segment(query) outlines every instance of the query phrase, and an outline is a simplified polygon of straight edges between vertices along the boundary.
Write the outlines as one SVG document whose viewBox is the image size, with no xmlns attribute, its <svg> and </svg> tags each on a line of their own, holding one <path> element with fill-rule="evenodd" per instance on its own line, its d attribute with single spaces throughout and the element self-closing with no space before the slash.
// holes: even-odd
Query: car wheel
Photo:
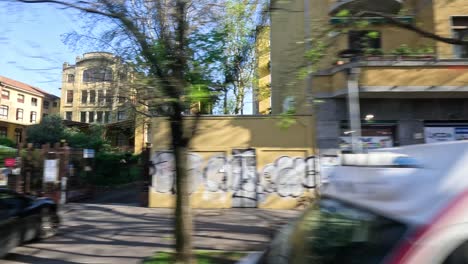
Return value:
<svg viewBox="0 0 468 264">
<path fill-rule="evenodd" d="M 0 258 L 2 258 L 6 256 L 9 252 L 21 244 L 21 236 L 19 232 L 18 231 L 14 231 L 7 237 L 1 240 L 0 240 L 2 243 L 0 246 Z"/>
<path fill-rule="evenodd" d="M 50 210 L 50 208 L 43 208 L 41 211 L 41 222 L 39 234 L 39 239 L 45 239 L 56 235 L 58 230 L 58 223 L 56 220 L 55 213 Z"/>
</svg>

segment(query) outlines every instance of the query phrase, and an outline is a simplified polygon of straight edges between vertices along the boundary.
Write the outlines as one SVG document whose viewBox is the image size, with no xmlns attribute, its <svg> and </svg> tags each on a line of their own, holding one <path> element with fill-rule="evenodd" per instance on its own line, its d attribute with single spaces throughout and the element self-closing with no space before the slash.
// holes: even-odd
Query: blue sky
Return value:
<svg viewBox="0 0 468 264">
<path fill-rule="evenodd" d="M 0 75 L 38 87 L 46 91 L 56 95 L 60 95 L 61 77 L 61 69 L 63 62 L 74 63 L 75 57 L 84 51 L 78 49 L 74 49 L 62 43 L 61 36 L 66 33 L 76 30 L 79 31 L 79 24 L 75 21 L 78 17 L 76 12 L 73 13 L 69 10 L 60 9 L 56 6 L 44 4 L 14 4 L 0 3 Z"/>
</svg>

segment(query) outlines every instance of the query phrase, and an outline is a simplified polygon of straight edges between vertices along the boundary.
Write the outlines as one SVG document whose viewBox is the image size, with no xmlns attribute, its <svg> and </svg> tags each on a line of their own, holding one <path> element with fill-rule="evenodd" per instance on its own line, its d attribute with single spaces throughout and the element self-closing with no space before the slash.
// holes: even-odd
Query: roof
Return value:
<svg viewBox="0 0 468 264">
<path fill-rule="evenodd" d="M 371 152 L 390 152 L 400 156 L 410 157 L 418 162 L 419 166 L 403 166 L 399 167 L 383 166 L 336 166 L 329 175 L 329 182 L 323 190 L 323 195 L 347 202 L 391 218 L 414 224 L 424 224 L 429 222 L 453 201 L 468 189 L 468 179 L 466 175 L 466 165 L 468 161 L 468 141 L 428 144 L 407 146 L 382 150 L 376 150 Z"/>
<path fill-rule="evenodd" d="M 48 93 L 44 91 L 39 88 L 29 85 L 25 83 L 21 82 L 2 76 L 0 76 L 0 84 L 4 84 L 23 91 L 42 96 L 55 96 Z"/>
</svg>

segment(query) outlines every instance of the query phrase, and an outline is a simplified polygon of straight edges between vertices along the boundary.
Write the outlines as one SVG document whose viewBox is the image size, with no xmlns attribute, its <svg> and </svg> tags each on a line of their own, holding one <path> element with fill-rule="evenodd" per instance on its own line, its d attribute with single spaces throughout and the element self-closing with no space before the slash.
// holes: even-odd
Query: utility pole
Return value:
<svg viewBox="0 0 468 264">
<path fill-rule="evenodd" d="M 362 153 L 362 145 L 360 141 L 361 135 L 361 124 L 360 113 L 359 90 L 359 78 L 361 69 L 357 66 L 358 67 L 352 67 L 349 72 L 347 85 L 348 89 L 348 104 L 349 120 L 349 124 L 351 140 L 352 152 L 355 153 Z"/>
</svg>

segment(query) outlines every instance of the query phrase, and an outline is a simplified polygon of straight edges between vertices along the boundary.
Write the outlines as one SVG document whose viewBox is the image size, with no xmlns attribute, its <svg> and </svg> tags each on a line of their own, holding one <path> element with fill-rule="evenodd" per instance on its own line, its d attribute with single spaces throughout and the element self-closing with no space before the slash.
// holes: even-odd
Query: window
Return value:
<svg viewBox="0 0 468 264">
<path fill-rule="evenodd" d="M 116 145 L 120 147 L 125 146 L 129 145 L 128 144 L 128 138 L 123 134 L 118 134 L 116 140 Z"/>
<path fill-rule="evenodd" d="M 18 94 L 17 102 L 20 103 L 24 103 L 24 100 L 25 96 L 21 94 Z"/>
<path fill-rule="evenodd" d="M 80 113 L 80 121 L 82 122 L 86 122 L 86 116 L 87 112 L 83 111 Z"/>
<path fill-rule="evenodd" d="M 104 68 L 94 68 L 88 69 L 83 72 L 83 82 L 103 82 L 112 81 L 113 77 L 112 76 L 112 69 L 108 67 Z"/>
<path fill-rule="evenodd" d="M 43 103 L 44 109 L 49 109 L 50 102 L 48 101 L 44 101 Z"/>
<path fill-rule="evenodd" d="M 68 92 L 67 90 L 66 102 L 69 103 L 73 103 L 73 92 L 74 91 L 70 90 Z"/>
<path fill-rule="evenodd" d="M 22 129 L 20 128 L 16 128 L 15 131 L 15 135 L 16 143 L 21 143 L 22 141 Z"/>
<path fill-rule="evenodd" d="M 6 99 L 9 100 L 10 94 L 11 93 L 7 90 L 2 90 L 1 95 L 2 95 L 2 99 Z"/>
<path fill-rule="evenodd" d="M 67 78 L 67 82 L 69 83 L 73 83 L 75 80 L 75 75 L 73 74 L 68 74 Z"/>
<path fill-rule="evenodd" d="M 91 90 L 89 93 L 90 95 L 90 103 L 94 104 L 96 100 L 96 91 Z"/>
<path fill-rule="evenodd" d="M 349 45 L 349 49 L 358 52 L 365 52 L 367 48 L 368 49 L 380 49 L 381 47 L 381 37 L 379 32 L 373 31 L 350 31 L 348 37 Z"/>
<path fill-rule="evenodd" d="M 18 108 L 16 112 L 16 120 L 19 121 L 23 121 L 23 109 Z"/>
<path fill-rule="evenodd" d="M 126 98 L 123 96 L 119 96 L 118 99 L 118 103 L 124 103 Z"/>
<path fill-rule="evenodd" d="M 113 95 L 112 90 L 106 90 L 105 102 L 108 104 L 110 104 L 112 100 Z"/>
<path fill-rule="evenodd" d="M 104 102 L 104 91 L 102 90 L 98 90 L 98 103 L 100 103 Z"/>
<path fill-rule="evenodd" d="M 125 115 L 125 111 L 118 111 L 117 116 L 117 120 L 120 121 L 125 119 L 126 118 Z"/>
<path fill-rule="evenodd" d="M 5 138 L 7 137 L 7 127 L 0 127 L 0 137 Z"/>
<path fill-rule="evenodd" d="M 463 40 L 468 40 L 468 16 L 455 16 L 453 17 L 452 18 L 452 30 L 454 37 Z M 454 45 L 454 54 L 455 58 L 468 58 L 468 46 L 466 46 Z"/>
<path fill-rule="evenodd" d="M 37 106 L 37 98 L 31 98 L 31 105 L 33 106 Z"/>
<path fill-rule="evenodd" d="M 49 115 L 45 113 L 41 116 L 44 118 L 48 116 Z"/>
<path fill-rule="evenodd" d="M 97 111 L 97 115 L 96 122 L 101 123 L 103 122 L 103 112 L 101 111 Z"/>
<path fill-rule="evenodd" d="M 109 123 L 110 121 L 110 113 L 111 112 L 107 111 L 105 112 L 104 113 L 104 123 Z"/>
<path fill-rule="evenodd" d="M 33 111 L 31 111 L 30 116 L 30 123 L 35 123 L 37 119 L 37 112 Z"/>
<path fill-rule="evenodd" d="M 58 107 L 58 102 L 53 102 L 53 106 L 54 108 Z"/>
<path fill-rule="evenodd" d="M 72 112 L 71 111 L 67 111 L 66 113 L 65 111 L 65 118 L 66 120 L 70 120 L 71 122 L 72 118 Z"/>
<path fill-rule="evenodd" d="M 95 118 L 94 114 L 94 113 L 95 112 L 91 111 L 89 113 L 89 123 L 93 123 L 94 121 L 94 116 Z"/>
<path fill-rule="evenodd" d="M 83 104 L 87 103 L 88 97 L 88 91 L 84 90 L 85 91 L 82 91 L 81 97 L 81 101 Z"/>
<path fill-rule="evenodd" d="M 8 117 L 8 113 L 9 107 L 5 105 L 0 105 L 0 118 L 5 119 L 9 118 Z"/>
</svg>

